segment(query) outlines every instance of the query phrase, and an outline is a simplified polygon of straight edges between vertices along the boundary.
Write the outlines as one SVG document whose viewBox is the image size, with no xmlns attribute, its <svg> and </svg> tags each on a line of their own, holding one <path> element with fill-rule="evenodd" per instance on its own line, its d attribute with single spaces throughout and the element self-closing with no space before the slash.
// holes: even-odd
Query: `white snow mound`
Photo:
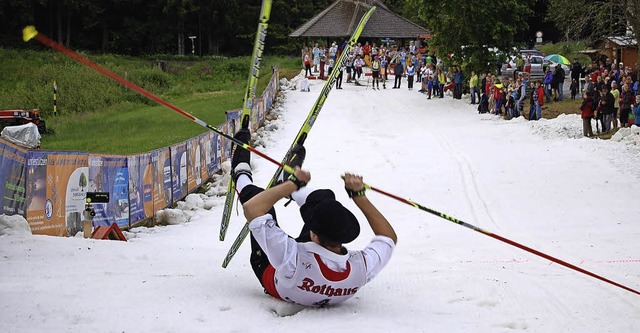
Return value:
<svg viewBox="0 0 640 333">
<path fill-rule="evenodd" d="M 19 215 L 6 215 L 2 214 L 0 217 L 0 236 L 5 235 L 12 235 L 16 236 L 31 235 L 31 230 L 25 218 Z"/>
</svg>

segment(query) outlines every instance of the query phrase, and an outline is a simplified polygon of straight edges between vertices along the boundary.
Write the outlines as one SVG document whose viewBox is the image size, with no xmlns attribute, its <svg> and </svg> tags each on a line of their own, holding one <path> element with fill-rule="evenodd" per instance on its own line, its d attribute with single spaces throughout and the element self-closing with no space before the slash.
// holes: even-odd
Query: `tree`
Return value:
<svg viewBox="0 0 640 333">
<path fill-rule="evenodd" d="M 563 31 L 566 40 L 573 39 L 586 39 L 594 41 L 606 36 L 624 34 L 627 22 L 625 10 L 626 6 L 625 2 L 634 2 L 626 0 L 550 0 L 549 9 L 547 16 L 552 21 Z"/>
<path fill-rule="evenodd" d="M 81 189 L 81 191 L 84 191 L 84 187 L 87 186 L 87 178 L 85 174 L 86 173 L 81 173 L 81 174 L 79 178 L 79 185 Z"/>
<path fill-rule="evenodd" d="M 636 0 L 549 0 L 550 4 L 549 19 L 556 23 L 565 33 L 565 38 L 568 39 L 576 38 L 589 40 L 594 42 L 607 36 L 618 35 L 624 35 L 629 27 L 633 36 L 637 41 L 640 40 L 640 1 Z"/>
<path fill-rule="evenodd" d="M 495 50 L 509 51 L 515 45 L 514 36 L 528 27 L 526 20 L 531 15 L 531 11 L 526 2 L 517 0 L 494 0 L 490 2 L 482 0 L 470 0 L 466 1 L 450 0 L 431 1 L 427 0 L 407 0 L 404 6 L 403 13 L 409 12 L 417 12 L 418 23 L 423 23 L 431 31 L 432 37 L 429 41 L 429 49 L 436 50 L 439 57 L 451 57 L 451 61 L 462 65 L 466 69 L 485 70 L 492 63 L 497 60 Z"/>
</svg>

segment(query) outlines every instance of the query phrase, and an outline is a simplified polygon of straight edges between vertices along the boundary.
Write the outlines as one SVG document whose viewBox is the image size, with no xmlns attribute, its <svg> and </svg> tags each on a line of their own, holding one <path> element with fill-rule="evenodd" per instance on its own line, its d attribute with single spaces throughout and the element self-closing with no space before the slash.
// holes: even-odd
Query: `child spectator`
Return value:
<svg viewBox="0 0 640 333">
<path fill-rule="evenodd" d="M 482 114 L 489 112 L 489 99 L 487 94 L 485 93 L 483 93 L 480 99 L 480 101 L 478 107 L 478 111 L 481 115 Z"/>
<path fill-rule="evenodd" d="M 431 99 L 434 82 L 434 81 L 433 77 L 429 76 L 427 76 L 427 99 Z"/>
<path fill-rule="evenodd" d="M 576 95 L 578 94 L 579 86 L 578 82 L 574 79 L 573 79 L 570 87 L 571 95 L 571 99 L 576 99 Z"/>
<path fill-rule="evenodd" d="M 501 95 L 500 96 L 500 108 L 497 110 L 499 115 L 500 114 L 502 113 L 501 109 L 504 108 L 505 112 L 505 115 L 507 115 L 507 107 L 508 95 L 506 86 L 503 86 L 502 90 L 501 88 L 500 91 Z"/>
<path fill-rule="evenodd" d="M 408 88 L 408 90 L 412 90 L 413 88 L 414 78 L 415 72 L 415 68 L 413 64 L 413 62 L 409 62 L 407 67 L 406 69 Z"/>
<path fill-rule="evenodd" d="M 423 65 L 420 70 L 420 72 L 419 76 L 421 79 L 421 88 L 419 92 L 424 93 L 428 92 L 427 91 L 427 82 L 428 78 L 427 71 L 427 67 Z"/>
<path fill-rule="evenodd" d="M 506 112 L 505 112 L 509 118 L 516 118 L 517 116 L 515 110 L 515 102 L 516 98 L 514 97 L 514 93 L 513 89 L 509 89 L 508 94 L 508 96 L 506 104 Z"/>
<path fill-rule="evenodd" d="M 354 61 L 355 72 L 354 75 L 357 81 L 360 78 L 362 74 L 362 69 L 365 64 L 364 61 L 358 53 Z"/>
<path fill-rule="evenodd" d="M 502 104 L 502 93 L 501 89 L 503 85 L 499 83 L 499 80 L 496 80 L 496 84 L 492 87 L 493 93 L 494 102 L 495 102 L 494 112 L 497 116 L 500 112 Z"/>
<path fill-rule="evenodd" d="M 305 77 L 307 77 L 311 75 L 312 74 L 311 69 L 311 56 L 307 53 L 305 53 L 304 58 L 305 73 Z"/>
</svg>

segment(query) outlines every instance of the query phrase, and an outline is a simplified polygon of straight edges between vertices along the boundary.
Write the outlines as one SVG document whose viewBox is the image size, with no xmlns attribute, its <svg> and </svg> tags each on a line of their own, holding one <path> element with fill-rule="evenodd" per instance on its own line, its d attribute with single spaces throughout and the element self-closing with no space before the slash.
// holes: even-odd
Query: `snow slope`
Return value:
<svg viewBox="0 0 640 333">
<path fill-rule="evenodd" d="M 219 265 L 245 219 L 233 215 L 226 242 L 217 241 L 223 197 L 194 195 L 169 217 L 175 225 L 135 229 L 126 233 L 129 242 L 106 241 L 26 235 L 14 220 L 0 224 L 0 244 L 0 332 L 291 332 L 346 331 L 399 332 L 637 332 L 640 327 L 640 295 L 634 294 L 371 191 L 367 194 L 394 226 L 400 239 L 392 260 L 382 273 L 350 300 L 338 306 L 321 309 L 302 309 L 265 296 L 248 263 L 249 249 L 247 241 L 226 270 Z M 532 123 L 520 118 L 509 122 L 492 115 L 480 115 L 465 100 L 431 99 L 407 89 L 404 81 L 402 89 L 378 91 L 346 84 L 331 93 L 307 141 L 306 168 L 313 174 L 310 186 L 331 188 L 348 208 L 358 211 L 345 194 L 340 176 L 345 170 L 362 174 L 367 183 L 568 262 L 636 290 L 640 290 L 640 209 L 637 204 L 640 191 L 640 130 L 628 130 L 608 141 L 581 138 L 581 121 L 575 114 Z M 275 120 L 256 135 L 256 148 L 279 160 L 284 154 L 325 81 L 311 81 L 311 93 L 289 90 L 284 92 Z M 295 204 L 285 207 L 276 206 L 282 228 L 297 237 L 301 224 Z M 257 156 L 252 160 L 256 184 L 267 184 L 276 167 Z M 373 234 L 365 226 L 359 238 L 348 247 L 362 248 Z M 225 179 L 217 179 L 209 194 L 224 192 Z"/>
</svg>

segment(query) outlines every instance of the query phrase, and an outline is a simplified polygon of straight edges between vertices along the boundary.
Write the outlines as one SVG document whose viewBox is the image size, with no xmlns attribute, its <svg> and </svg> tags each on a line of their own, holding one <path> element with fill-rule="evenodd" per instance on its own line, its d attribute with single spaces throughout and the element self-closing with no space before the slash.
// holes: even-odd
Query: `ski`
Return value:
<svg viewBox="0 0 640 333">
<path fill-rule="evenodd" d="M 281 164 L 285 166 L 291 157 L 293 148 L 298 144 L 302 145 L 306 139 L 334 84 L 339 74 L 343 69 L 347 61 L 347 54 L 352 50 L 372 13 L 375 11 L 376 7 L 372 6 L 363 16 L 340 56 L 334 69 L 328 78 L 301 128 L 292 143 L 287 153 L 283 159 Z M 223 262 L 222 267 L 226 268 L 249 233 L 248 221 L 243 227 L 240 233 L 234 241 Z M 267 188 L 273 186 L 284 169 L 280 166 L 274 174 Z"/>
<path fill-rule="evenodd" d="M 272 4 L 272 0 L 263 0 L 261 10 L 259 23 L 253 50 L 251 66 L 246 89 L 241 117 L 241 126 L 248 129 L 251 112 L 260 70 L 260 65 L 264 48 L 265 41 Z M 219 240 L 224 241 L 232 211 L 233 203 L 235 196 L 235 183 L 232 176 L 230 178 L 227 190 L 220 228 Z M 234 145 L 232 156 L 238 146 Z"/>
</svg>

